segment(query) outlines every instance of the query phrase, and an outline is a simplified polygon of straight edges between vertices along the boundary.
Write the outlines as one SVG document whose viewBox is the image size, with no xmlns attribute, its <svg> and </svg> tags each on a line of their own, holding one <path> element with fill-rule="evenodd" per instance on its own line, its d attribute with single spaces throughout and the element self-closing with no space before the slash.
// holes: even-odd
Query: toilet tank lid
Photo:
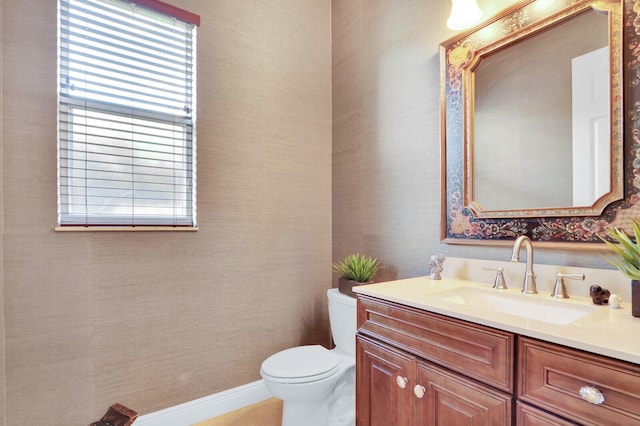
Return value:
<svg viewBox="0 0 640 426">
<path fill-rule="evenodd" d="M 265 373 L 271 376 L 283 378 L 308 377 L 320 375 L 336 368 L 340 362 L 339 357 L 335 356 L 327 349 L 319 345 L 309 345 L 296 347 L 284 350 L 272 355 L 263 362 L 262 369 Z"/>
</svg>

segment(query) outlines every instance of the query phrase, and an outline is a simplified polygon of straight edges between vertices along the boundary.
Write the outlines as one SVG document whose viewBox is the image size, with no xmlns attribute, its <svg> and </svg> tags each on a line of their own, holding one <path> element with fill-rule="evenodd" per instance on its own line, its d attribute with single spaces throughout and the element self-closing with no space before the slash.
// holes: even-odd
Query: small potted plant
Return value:
<svg viewBox="0 0 640 426">
<path fill-rule="evenodd" d="M 333 271 L 340 274 L 339 283 L 339 291 L 352 297 L 357 297 L 351 289 L 355 286 L 370 282 L 371 278 L 376 274 L 381 267 L 380 262 L 376 259 L 359 254 L 350 254 L 343 260 L 333 264 Z"/>
<path fill-rule="evenodd" d="M 640 224 L 632 219 L 635 242 L 622 230 L 616 228 L 610 229 L 606 232 L 617 244 L 601 237 L 601 240 L 615 253 L 615 257 L 605 257 L 605 260 L 615 266 L 626 276 L 631 279 L 632 297 L 632 315 L 635 317 L 640 317 Z"/>
</svg>

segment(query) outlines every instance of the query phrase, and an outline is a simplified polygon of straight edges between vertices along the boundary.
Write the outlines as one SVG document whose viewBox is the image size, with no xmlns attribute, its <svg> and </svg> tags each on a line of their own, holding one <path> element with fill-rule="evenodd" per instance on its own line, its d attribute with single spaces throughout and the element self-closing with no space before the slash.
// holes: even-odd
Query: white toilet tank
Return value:
<svg viewBox="0 0 640 426">
<path fill-rule="evenodd" d="M 357 323 L 356 299 L 347 295 L 340 293 L 338 289 L 329 289 L 327 292 L 330 323 L 332 335 L 334 341 L 337 349 L 355 357 L 355 336 L 357 328 L 356 321 Z"/>
</svg>

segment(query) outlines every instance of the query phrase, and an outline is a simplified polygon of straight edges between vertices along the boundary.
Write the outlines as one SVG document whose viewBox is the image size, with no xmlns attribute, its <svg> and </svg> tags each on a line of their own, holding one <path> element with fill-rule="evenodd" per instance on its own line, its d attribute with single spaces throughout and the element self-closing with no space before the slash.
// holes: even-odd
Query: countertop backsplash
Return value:
<svg viewBox="0 0 640 426">
<path fill-rule="evenodd" d="M 536 275 L 537 289 L 539 293 L 552 293 L 557 273 L 585 274 L 585 281 L 569 279 L 564 280 L 569 296 L 589 297 L 589 290 L 592 285 L 598 285 L 621 297 L 624 303 L 631 303 L 631 288 L 630 279 L 616 269 L 602 269 L 556 265 L 536 264 L 534 255 L 534 265 L 533 269 Z M 500 267 L 504 268 L 504 276 L 508 287 L 512 289 L 517 288 L 522 288 L 526 266 L 526 254 L 523 250 L 520 254 L 521 262 L 499 261 L 465 258 L 447 257 L 444 263 L 444 268 L 441 274 L 443 278 L 454 278 L 486 283 L 489 287 L 493 285 L 496 273 L 494 270 L 483 270 L 484 266 L 496 268 Z"/>
</svg>

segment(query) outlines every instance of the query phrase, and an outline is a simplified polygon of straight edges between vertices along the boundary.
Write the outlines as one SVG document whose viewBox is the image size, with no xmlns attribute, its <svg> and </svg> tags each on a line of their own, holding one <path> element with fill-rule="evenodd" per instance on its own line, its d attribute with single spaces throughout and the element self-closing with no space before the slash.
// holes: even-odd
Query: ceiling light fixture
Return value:
<svg viewBox="0 0 640 426">
<path fill-rule="evenodd" d="M 451 13 L 447 21 L 447 27 L 453 30 L 462 30 L 470 27 L 479 22 L 482 16 L 482 12 L 478 6 L 476 0 L 452 0 L 452 6 Z"/>
</svg>

